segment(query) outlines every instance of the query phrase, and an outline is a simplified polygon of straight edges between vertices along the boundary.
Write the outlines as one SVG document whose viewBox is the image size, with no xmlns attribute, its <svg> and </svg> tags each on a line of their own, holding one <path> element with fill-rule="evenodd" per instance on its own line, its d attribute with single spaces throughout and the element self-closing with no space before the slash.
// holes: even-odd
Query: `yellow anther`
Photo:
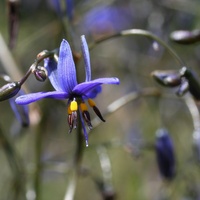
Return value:
<svg viewBox="0 0 200 200">
<path fill-rule="evenodd" d="M 78 105 L 76 101 L 74 99 L 70 104 L 70 110 L 73 112 L 78 110 Z"/>
<path fill-rule="evenodd" d="M 94 107 L 96 105 L 94 101 L 92 99 L 88 99 L 88 102 L 91 107 Z"/>
<path fill-rule="evenodd" d="M 71 116 L 72 112 L 70 108 L 70 106 L 69 105 L 67 111 L 69 116 L 70 114 Z"/>
<path fill-rule="evenodd" d="M 80 104 L 80 108 L 82 112 L 85 111 L 87 111 L 88 110 L 87 105 L 83 102 L 81 103 Z"/>
</svg>

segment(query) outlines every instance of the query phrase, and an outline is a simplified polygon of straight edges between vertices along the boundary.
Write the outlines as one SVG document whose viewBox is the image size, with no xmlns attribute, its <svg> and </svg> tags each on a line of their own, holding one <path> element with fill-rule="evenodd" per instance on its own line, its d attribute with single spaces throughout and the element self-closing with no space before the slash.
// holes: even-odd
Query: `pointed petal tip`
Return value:
<svg viewBox="0 0 200 200">
<path fill-rule="evenodd" d="M 89 145 L 88 140 L 86 140 L 86 147 L 90 146 Z"/>
</svg>

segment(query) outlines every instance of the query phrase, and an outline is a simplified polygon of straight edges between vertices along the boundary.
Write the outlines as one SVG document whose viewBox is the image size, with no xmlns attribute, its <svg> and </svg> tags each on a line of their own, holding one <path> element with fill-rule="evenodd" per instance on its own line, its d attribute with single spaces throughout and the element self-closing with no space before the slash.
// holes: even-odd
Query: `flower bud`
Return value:
<svg viewBox="0 0 200 200">
<path fill-rule="evenodd" d="M 11 98 L 15 96 L 19 91 L 21 87 L 20 83 L 18 82 L 10 82 L 12 83 L 8 83 L 0 88 L 0 101 L 3 101 Z"/>
<path fill-rule="evenodd" d="M 173 143 L 171 138 L 166 129 L 158 129 L 156 133 L 156 139 L 155 148 L 157 157 L 157 161 L 160 172 L 163 177 L 170 180 L 170 179 L 174 178 L 175 174 L 175 159 Z"/>
<path fill-rule="evenodd" d="M 172 32 L 170 36 L 171 40 L 177 43 L 182 44 L 192 44 L 197 42 L 200 41 L 200 30 L 186 31 L 188 30 L 180 30 Z"/>
<path fill-rule="evenodd" d="M 177 95 L 177 96 L 181 97 L 182 96 L 187 92 L 189 91 L 189 84 L 187 80 L 185 79 L 183 79 L 181 84 L 178 89 L 176 93 Z"/>
<path fill-rule="evenodd" d="M 151 74 L 155 80 L 159 83 L 164 86 L 171 87 L 175 87 L 180 85 L 181 83 L 181 77 L 180 72 L 172 70 L 157 70 L 151 73 Z"/>
<path fill-rule="evenodd" d="M 193 96 L 196 100 L 200 100 L 200 87 L 199 76 L 198 78 L 197 74 L 193 73 L 195 72 L 191 70 L 186 67 L 183 67 L 180 71 L 181 75 L 187 79 L 189 86 L 189 91 Z"/>
<path fill-rule="evenodd" d="M 44 67 L 40 66 L 39 66 L 34 70 L 34 74 L 37 80 L 41 82 L 44 82 L 48 76 L 48 72 L 47 71 Z"/>
</svg>

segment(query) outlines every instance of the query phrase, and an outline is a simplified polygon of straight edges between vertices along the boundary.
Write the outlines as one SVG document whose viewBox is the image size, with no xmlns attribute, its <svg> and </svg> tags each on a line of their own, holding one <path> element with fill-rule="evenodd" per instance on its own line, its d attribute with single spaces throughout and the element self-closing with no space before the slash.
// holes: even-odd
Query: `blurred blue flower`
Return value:
<svg viewBox="0 0 200 200">
<path fill-rule="evenodd" d="M 77 83 L 75 66 L 71 50 L 69 44 L 64 38 L 60 46 L 60 50 L 59 54 L 58 65 L 54 60 L 49 58 L 45 59 L 45 66 L 49 74 L 49 78 L 51 83 L 55 90 L 56 91 L 45 92 L 41 92 L 33 93 L 21 96 L 16 99 L 16 103 L 22 105 L 31 103 L 44 98 L 64 99 L 68 99 L 68 121 L 70 129 L 69 132 L 71 132 L 73 128 L 76 128 L 77 124 L 77 111 L 79 110 L 84 134 L 86 142 L 86 145 L 88 145 L 88 137 L 87 132 L 85 128 L 84 119 L 89 128 L 92 128 L 90 117 L 85 100 L 87 100 L 89 104 L 102 121 L 106 121 L 102 117 L 100 112 L 91 98 L 91 95 L 94 96 L 94 89 L 99 86 L 103 84 L 119 84 L 119 79 L 114 77 L 108 78 L 102 78 L 91 80 L 91 74 L 90 59 L 88 47 L 85 36 L 81 36 L 82 48 L 82 52 L 84 60 L 86 76 L 85 82 L 79 84 Z"/>
<path fill-rule="evenodd" d="M 156 142 L 155 146 L 157 158 L 158 165 L 161 175 L 165 178 L 169 180 L 175 177 L 175 159 L 173 143 L 171 138 L 167 130 L 165 129 L 158 129 L 156 133 Z"/>
<path fill-rule="evenodd" d="M 51 6 L 54 11 L 55 9 L 55 11 L 59 17 L 63 17 L 63 13 L 64 14 L 62 10 L 61 4 L 61 0 L 48 0 L 49 5 Z M 72 0 L 65 0 L 66 14 L 66 15 L 70 21 L 73 19 L 74 7 L 74 1 Z"/>
<path fill-rule="evenodd" d="M 21 124 L 24 128 L 25 127 L 29 126 L 30 121 L 29 120 L 29 110 L 27 105 L 20 105 L 16 104 L 15 99 L 19 96 L 25 94 L 23 90 L 20 90 L 16 96 L 9 99 L 9 102 L 12 109 L 17 119 Z"/>
<path fill-rule="evenodd" d="M 132 15 L 128 6 L 117 6 L 111 5 L 113 6 L 99 6 L 94 8 L 87 13 L 83 19 L 82 26 L 83 24 L 83 28 L 88 35 L 88 31 L 91 34 L 98 35 L 111 34 L 111 33 L 120 31 L 124 29 L 131 28 L 132 26 Z"/>
</svg>

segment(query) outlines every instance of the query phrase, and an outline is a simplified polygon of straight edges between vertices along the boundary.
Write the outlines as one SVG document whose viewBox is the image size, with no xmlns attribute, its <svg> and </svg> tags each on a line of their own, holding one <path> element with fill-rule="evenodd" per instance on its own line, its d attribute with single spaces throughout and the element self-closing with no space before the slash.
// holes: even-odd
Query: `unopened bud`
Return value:
<svg viewBox="0 0 200 200">
<path fill-rule="evenodd" d="M 3 101 L 11 98 L 15 96 L 19 91 L 21 87 L 22 86 L 18 83 L 20 82 L 10 82 L 12 83 L 8 83 L 0 88 L 0 101 Z"/>
<path fill-rule="evenodd" d="M 188 30 L 180 30 L 172 32 L 170 36 L 171 40 L 177 43 L 182 44 L 192 44 L 197 42 L 200 41 L 200 30 L 186 31 Z"/>
<path fill-rule="evenodd" d="M 159 83 L 164 86 L 171 87 L 175 87 L 180 85 L 181 83 L 181 77 L 180 72 L 171 70 L 157 70 L 151 73 L 151 74 L 155 80 Z"/>
<path fill-rule="evenodd" d="M 157 130 L 156 135 L 155 149 L 157 158 L 157 161 L 158 167 L 162 176 L 167 179 L 170 180 L 174 178 L 175 174 L 175 164 L 176 166 L 175 159 L 175 155 L 173 143 L 172 139 L 169 134 L 167 130 L 162 128 L 162 129 Z"/>
<path fill-rule="evenodd" d="M 189 84 L 187 80 L 185 80 L 187 79 L 183 80 L 176 93 L 177 95 L 177 96 L 181 97 L 182 96 L 187 92 L 189 91 Z"/>
<path fill-rule="evenodd" d="M 48 76 L 48 72 L 47 71 L 44 67 L 40 66 L 39 66 L 34 70 L 34 74 L 37 80 L 41 82 L 44 82 Z"/>
<path fill-rule="evenodd" d="M 185 77 L 187 79 L 189 87 L 189 91 L 193 96 L 196 100 L 200 100 L 200 84 L 198 75 L 193 71 L 187 68 L 188 67 L 183 67 L 180 71 L 180 72 L 184 78 Z"/>
</svg>

